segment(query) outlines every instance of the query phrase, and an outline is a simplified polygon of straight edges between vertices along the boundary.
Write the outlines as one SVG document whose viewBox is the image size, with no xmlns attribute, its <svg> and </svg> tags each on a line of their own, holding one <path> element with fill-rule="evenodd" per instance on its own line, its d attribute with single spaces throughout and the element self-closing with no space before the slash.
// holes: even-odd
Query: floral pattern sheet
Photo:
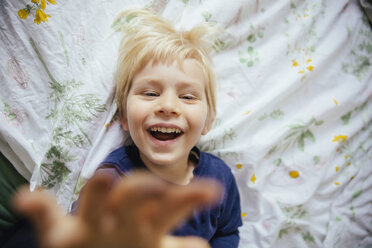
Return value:
<svg viewBox="0 0 372 248">
<path fill-rule="evenodd" d="M 123 0 L 41 1 L 49 14 L 37 12 L 33 23 L 32 8 L 25 9 L 25 1 L 0 1 L 0 85 L 0 150 L 15 166 L 18 171 L 31 182 L 31 188 L 42 186 L 54 192 L 58 197 L 60 205 L 67 209 L 98 164 L 109 152 L 120 145 L 127 134 L 123 133 L 115 116 L 116 107 L 113 100 L 115 66 L 120 35 L 113 30 L 121 23 L 113 23 L 114 17 L 124 8 L 145 6 L 153 9 L 174 22 L 176 27 L 186 29 L 198 23 L 211 22 L 224 27 L 225 31 L 216 41 L 213 57 L 218 78 L 218 114 L 212 131 L 199 142 L 200 149 L 217 155 L 226 161 L 231 168 L 238 182 L 242 203 L 241 247 L 372 247 L 372 241 L 372 156 L 372 30 L 357 1 L 293 0 L 266 1 L 180 0 L 149 0 L 137 1 Z M 38 1 L 31 1 L 37 6 Z"/>
</svg>

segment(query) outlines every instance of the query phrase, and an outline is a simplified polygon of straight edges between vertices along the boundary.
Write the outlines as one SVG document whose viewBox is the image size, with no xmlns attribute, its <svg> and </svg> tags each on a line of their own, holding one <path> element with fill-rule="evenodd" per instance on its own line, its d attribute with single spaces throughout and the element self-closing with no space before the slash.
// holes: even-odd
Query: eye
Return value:
<svg viewBox="0 0 372 248">
<path fill-rule="evenodd" d="M 145 91 L 141 94 L 145 96 L 154 97 L 159 96 L 159 94 L 157 92 L 153 91 L 152 91 L 148 90 L 150 91 Z"/>
<path fill-rule="evenodd" d="M 181 95 L 180 98 L 184 100 L 191 101 L 192 100 L 196 100 L 197 98 L 197 97 L 191 94 L 184 94 L 186 95 Z"/>
</svg>

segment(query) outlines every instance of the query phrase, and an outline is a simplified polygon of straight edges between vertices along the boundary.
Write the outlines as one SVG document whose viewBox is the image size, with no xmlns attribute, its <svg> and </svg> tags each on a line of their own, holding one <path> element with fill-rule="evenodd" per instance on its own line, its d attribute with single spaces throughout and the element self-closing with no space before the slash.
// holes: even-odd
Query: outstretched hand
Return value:
<svg viewBox="0 0 372 248">
<path fill-rule="evenodd" d="M 37 232 L 41 247 L 56 248 L 143 248 L 200 248 L 209 247 L 208 242 L 198 237 L 177 237 L 166 235 L 190 215 L 194 209 L 200 208 L 216 203 L 221 197 L 221 186 L 214 181 L 204 179 L 195 181 L 186 186 L 171 185 L 148 173 L 134 173 L 112 186 L 112 179 L 109 175 L 97 174 L 90 179 L 85 187 L 81 196 L 77 215 L 64 215 L 57 205 L 55 198 L 42 191 L 30 192 L 26 187 L 21 189 L 16 195 L 14 199 L 15 206 L 18 211 L 30 218 Z"/>
</svg>

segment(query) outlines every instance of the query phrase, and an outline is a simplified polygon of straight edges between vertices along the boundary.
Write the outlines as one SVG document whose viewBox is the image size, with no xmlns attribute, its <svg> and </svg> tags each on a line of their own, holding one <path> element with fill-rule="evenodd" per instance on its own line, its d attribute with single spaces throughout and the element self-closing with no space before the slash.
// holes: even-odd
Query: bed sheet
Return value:
<svg viewBox="0 0 372 248">
<path fill-rule="evenodd" d="M 25 7 L 27 1 L 0 1 L 0 83 L 0 150 L 31 183 L 31 189 L 41 185 L 56 193 L 60 205 L 66 210 L 99 163 L 110 151 L 121 145 L 127 134 L 123 133 L 115 116 L 114 89 L 114 74 L 120 35 L 114 31 L 118 24 L 113 22 L 115 16 L 125 8 L 146 6 L 153 9 L 174 22 L 177 28 L 187 29 L 198 23 L 214 22 L 226 30 L 215 42 L 213 58 L 218 79 L 217 103 L 217 117 L 212 130 L 198 142 L 201 149 L 219 156 L 230 166 L 238 182 L 242 203 L 241 247 L 372 247 L 372 124 L 372 35 L 371 28 L 357 1 L 337 0 L 251 0 L 214 1 L 198 0 L 146 0 L 141 1 L 107 0 L 56 1 L 57 5 L 47 4 L 48 22 L 36 24 L 32 12 L 24 21 L 17 16 L 17 12 Z"/>
</svg>

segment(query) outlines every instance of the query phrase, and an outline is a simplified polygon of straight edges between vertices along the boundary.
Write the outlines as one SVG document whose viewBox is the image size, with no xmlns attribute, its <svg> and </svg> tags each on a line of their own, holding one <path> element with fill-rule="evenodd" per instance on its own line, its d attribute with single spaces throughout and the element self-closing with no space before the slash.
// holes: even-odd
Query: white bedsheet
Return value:
<svg viewBox="0 0 372 248">
<path fill-rule="evenodd" d="M 119 36 L 112 28 L 113 18 L 124 8 L 149 6 L 174 22 L 177 27 L 186 28 L 205 21 L 216 22 L 227 30 L 218 42 L 218 48 L 213 56 L 218 77 L 218 115 L 212 131 L 200 141 L 199 148 L 219 156 L 227 162 L 234 172 L 241 193 L 243 222 L 240 247 L 372 247 L 372 125 L 372 31 L 357 1 L 335 0 L 270 0 L 263 1 L 243 0 L 154 0 L 150 1 L 110 0 L 57 1 L 57 5 L 47 5 L 46 12 L 51 15 L 49 22 L 35 25 L 32 14 L 25 20 L 21 20 L 16 12 L 25 6 L 25 1 L 0 1 L 0 150 L 31 183 L 32 188 L 42 185 L 54 191 L 65 210 L 99 163 L 109 152 L 120 145 L 127 134 L 123 134 L 117 120 L 111 121 L 117 107 L 113 103 L 114 77 Z"/>
</svg>

